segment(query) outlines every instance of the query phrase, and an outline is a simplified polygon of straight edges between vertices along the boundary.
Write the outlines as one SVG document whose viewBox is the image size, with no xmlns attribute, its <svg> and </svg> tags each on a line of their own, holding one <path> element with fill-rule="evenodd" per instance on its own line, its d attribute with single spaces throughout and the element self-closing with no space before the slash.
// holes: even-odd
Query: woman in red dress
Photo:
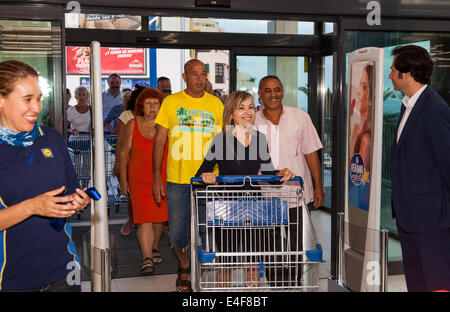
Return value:
<svg viewBox="0 0 450 312">
<path fill-rule="evenodd" d="M 163 98 L 161 93 L 153 88 L 147 88 L 141 92 L 136 101 L 136 116 L 134 120 L 129 121 L 124 130 L 123 136 L 120 143 L 120 184 L 122 193 L 129 196 L 131 200 L 134 218 L 134 223 L 138 225 L 138 230 L 137 235 L 142 255 L 142 263 L 140 269 L 143 274 L 150 274 L 154 272 L 153 264 L 158 263 L 162 261 L 158 249 L 159 241 L 163 231 L 163 223 L 168 220 L 167 209 L 167 202 L 164 198 L 159 205 L 154 199 L 152 192 L 153 175 L 152 172 L 152 153 L 155 135 L 156 131 L 154 121 L 159 110 Z M 166 172 L 166 161 L 167 153 L 166 151 L 161 175 L 165 181 Z"/>
</svg>

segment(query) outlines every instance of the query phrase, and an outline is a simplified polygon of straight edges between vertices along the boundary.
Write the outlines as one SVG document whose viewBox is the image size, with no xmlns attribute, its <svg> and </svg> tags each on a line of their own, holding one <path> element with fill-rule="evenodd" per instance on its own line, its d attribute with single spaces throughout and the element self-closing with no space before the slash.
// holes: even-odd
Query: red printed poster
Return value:
<svg viewBox="0 0 450 312">
<path fill-rule="evenodd" d="M 111 74 L 113 73 L 131 75 L 144 75 L 146 71 L 145 49 L 141 48 L 108 48 L 101 48 L 102 54 L 102 74 Z M 66 47 L 66 74 L 89 74 L 89 47 Z"/>
</svg>

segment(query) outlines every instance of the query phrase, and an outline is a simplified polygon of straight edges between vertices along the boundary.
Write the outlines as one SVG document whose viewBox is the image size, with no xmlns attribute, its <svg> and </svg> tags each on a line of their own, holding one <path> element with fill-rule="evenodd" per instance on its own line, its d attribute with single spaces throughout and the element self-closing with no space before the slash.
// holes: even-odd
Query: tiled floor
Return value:
<svg viewBox="0 0 450 312">
<path fill-rule="evenodd" d="M 404 275 L 393 275 L 388 277 L 388 292 L 407 292 L 407 288 L 405 279 Z"/>
<path fill-rule="evenodd" d="M 176 291 L 175 286 L 176 274 L 170 274 L 168 275 L 159 275 L 143 277 L 139 277 L 115 279 L 111 280 L 111 292 L 169 292 Z M 330 259 L 331 247 L 330 243 L 331 231 L 331 218 L 329 214 L 323 211 L 312 211 L 312 218 L 318 239 L 322 245 L 324 262 L 320 264 L 319 283 L 321 292 L 328 292 L 328 279 L 330 276 Z M 388 292 L 406 292 L 406 285 L 404 275 L 388 276 Z M 82 282 L 82 291 L 89 292 L 91 287 L 90 282 Z M 397 242 L 392 242 L 392 244 L 397 244 Z"/>
<path fill-rule="evenodd" d="M 159 275 L 142 277 L 138 277 L 115 279 L 111 280 L 111 291 L 114 292 L 172 292 L 176 291 L 175 286 L 176 274 L 171 274 L 167 275 Z M 89 292 L 91 288 L 90 282 L 82 282 L 82 292 Z"/>
</svg>

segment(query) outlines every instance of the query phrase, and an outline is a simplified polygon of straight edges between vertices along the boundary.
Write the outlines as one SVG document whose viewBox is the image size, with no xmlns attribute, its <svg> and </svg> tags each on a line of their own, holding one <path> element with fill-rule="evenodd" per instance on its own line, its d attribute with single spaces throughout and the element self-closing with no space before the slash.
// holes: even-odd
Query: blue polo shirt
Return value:
<svg viewBox="0 0 450 312">
<path fill-rule="evenodd" d="M 20 223 L 0 232 L 0 290 L 27 290 L 41 287 L 58 280 L 65 278 L 74 268 L 71 264 L 67 270 L 68 263 L 74 261 L 80 264 L 72 238 L 70 223 L 66 222 L 64 228 L 58 231 L 49 224 L 50 218 L 34 215 Z M 41 126 L 41 136 L 37 138 L 30 147 L 16 147 L 5 144 L 0 144 L 0 210 L 62 186 L 66 186 L 68 195 L 75 192 L 75 188 L 79 187 L 75 172 L 63 138 L 56 130 Z"/>
<path fill-rule="evenodd" d="M 108 88 L 107 90 L 102 93 L 103 111 L 103 120 L 105 120 L 111 110 L 114 106 L 122 104 L 121 103 L 121 93 L 119 93 L 115 98 L 110 92 Z"/>
<path fill-rule="evenodd" d="M 106 123 L 110 125 L 114 128 L 115 128 L 117 134 L 118 126 L 118 121 L 121 114 L 124 110 L 124 106 L 121 102 L 121 104 L 117 105 L 112 108 L 104 121 L 104 123 Z"/>
</svg>

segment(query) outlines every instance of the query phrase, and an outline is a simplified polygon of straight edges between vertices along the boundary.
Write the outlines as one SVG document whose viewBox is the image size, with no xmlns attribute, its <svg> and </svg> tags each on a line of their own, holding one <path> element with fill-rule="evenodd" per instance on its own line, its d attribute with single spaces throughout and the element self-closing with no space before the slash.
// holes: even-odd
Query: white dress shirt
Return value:
<svg viewBox="0 0 450 312">
<path fill-rule="evenodd" d="M 417 100 L 421 94 L 425 89 L 428 85 L 426 84 L 421 88 L 410 98 L 406 95 L 402 100 L 403 106 L 404 104 L 406 108 L 400 123 L 399 126 L 397 134 L 397 144 L 399 140 L 403 129 L 412 110 Z"/>
</svg>

